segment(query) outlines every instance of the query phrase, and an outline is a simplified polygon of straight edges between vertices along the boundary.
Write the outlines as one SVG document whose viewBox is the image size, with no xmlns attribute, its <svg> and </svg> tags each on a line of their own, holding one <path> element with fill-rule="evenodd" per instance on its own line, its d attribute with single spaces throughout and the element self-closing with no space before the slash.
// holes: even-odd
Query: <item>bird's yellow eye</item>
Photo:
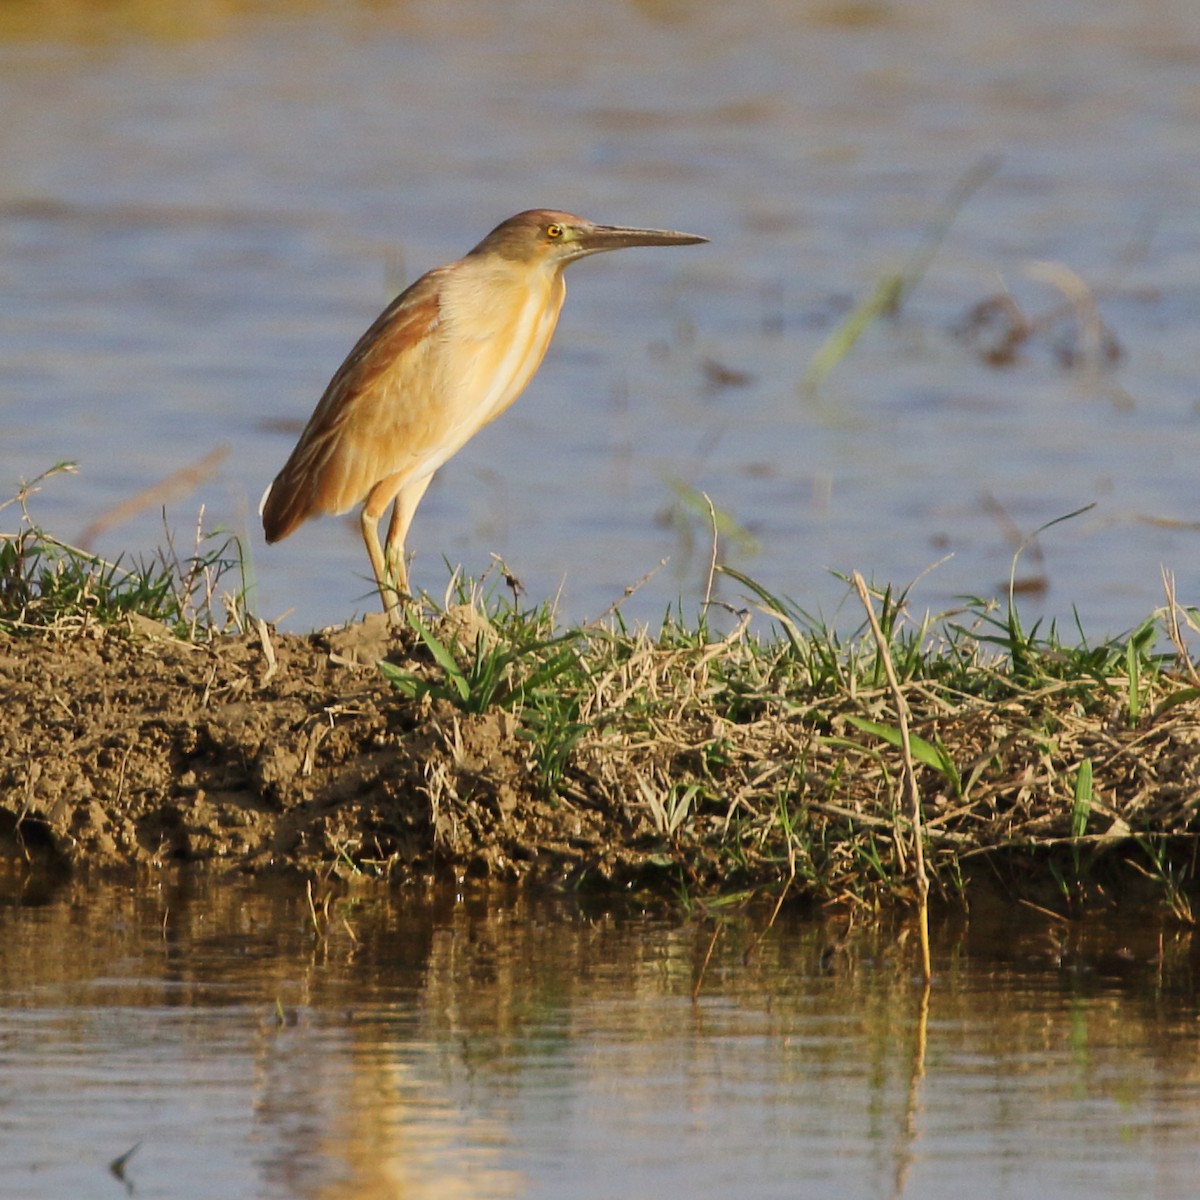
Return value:
<svg viewBox="0 0 1200 1200">
<path fill-rule="evenodd" d="M 552 223 L 546 226 L 545 233 L 546 237 L 552 241 L 559 240 L 563 235 L 564 229 L 560 224 Z"/>
</svg>

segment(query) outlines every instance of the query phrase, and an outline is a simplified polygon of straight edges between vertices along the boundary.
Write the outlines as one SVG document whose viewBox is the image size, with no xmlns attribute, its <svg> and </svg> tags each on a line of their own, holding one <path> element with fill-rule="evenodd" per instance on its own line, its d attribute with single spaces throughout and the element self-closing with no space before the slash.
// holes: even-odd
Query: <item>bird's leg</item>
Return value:
<svg viewBox="0 0 1200 1200">
<path fill-rule="evenodd" d="M 389 571 L 388 564 L 379 540 L 377 528 L 379 517 L 372 515 L 368 505 L 364 505 L 360 517 L 360 528 L 370 559 L 384 609 L 391 624 L 398 624 L 401 610 L 397 584 L 406 590 L 407 586 L 401 566 L 401 579 L 397 580 Z"/>
<path fill-rule="evenodd" d="M 407 483 L 397 492 L 384 545 L 385 566 L 388 579 L 393 581 L 401 596 L 408 598 L 409 592 L 406 565 L 404 559 L 404 542 L 417 507 L 432 479 L 432 474 Z"/>
</svg>

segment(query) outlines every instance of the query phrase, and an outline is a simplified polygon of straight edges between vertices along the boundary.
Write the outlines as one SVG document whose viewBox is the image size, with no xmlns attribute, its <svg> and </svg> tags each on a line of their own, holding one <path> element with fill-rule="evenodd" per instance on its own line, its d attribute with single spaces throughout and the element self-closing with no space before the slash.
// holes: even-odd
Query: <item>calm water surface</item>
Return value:
<svg viewBox="0 0 1200 1200">
<path fill-rule="evenodd" d="M 1193 1197 L 1200 1158 L 1200 1068 L 1192 935 L 1167 928 L 1057 927 L 1035 914 L 1001 913 L 942 928 L 935 938 L 936 980 L 923 1026 L 912 951 L 899 930 L 854 932 L 821 920 L 731 921 L 716 942 L 695 1002 L 691 996 L 712 940 L 711 925 L 536 899 L 395 898 L 337 902 L 318 937 L 302 893 L 236 886 L 129 889 L 78 886 L 38 905 L 0 909 L 0 1176 L 6 1198 L 119 1197 L 124 1190 L 107 1165 L 136 1145 L 124 1172 L 130 1194 L 140 1197 L 714 1197 Z"/>
<path fill-rule="evenodd" d="M 214 475 L 168 504 L 178 548 L 186 550 L 202 503 L 208 523 L 247 532 L 260 611 L 301 629 L 372 607 L 354 523 L 328 519 L 266 549 L 253 510 L 336 366 L 388 297 L 416 273 L 462 253 L 506 214 L 533 205 L 565 206 L 603 220 L 676 226 L 709 234 L 711 247 L 631 252 L 578 266 L 557 343 L 527 397 L 444 470 L 421 509 L 412 538 L 418 584 L 440 592 L 447 560 L 479 575 L 499 553 L 537 601 L 562 589 L 564 616 L 594 617 L 664 558 L 671 560 L 627 605 L 631 616 L 652 620 L 681 595 L 689 612 L 700 598 L 709 549 L 705 523 L 680 505 L 676 483 L 703 490 L 756 541 L 728 540 L 726 558 L 770 587 L 830 616 L 844 594 L 831 569 L 903 584 L 952 553 L 915 591 L 917 607 L 941 608 L 962 593 L 993 596 L 1007 577 L 1015 539 L 1093 501 L 1094 510 L 1043 537 L 1046 595 L 1027 600 L 1029 614 L 1079 615 L 1093 636 L 1134 625 L 1160 601 L 1159 565 L 1177 570 L 1181 601 L 1200 602 L 1195 463 L 1200 455 L 1200 207 L 1200 7 L 1191 0 L 1056 0 L 998 5 L 985 0 L 902 0 L 873 4 L 757 0 L 749 7 L 696 0 L 462 0 L 430 2 L 93 6 L 80 2 L 0 8 L 0 495 L 61 458 L 78 460 L 79 477 L 54 481 L 35 502 L 35 517 L 70 538 L 120 503 L 225 444 L 231 451 Z M 1059 365 L 1070 323 L 1051 323 L 1006 370 L 988 367 L 951 332 L 973 305 L 1006 289 L 1032 318 L 1055 311 L 1065 289 L 1090 296 L 1123 350 L 1117 364 Z M 964 204 L 898 321 L 877 324 L 813 397 L 796 384 L 834 323 L 918 248 L 955 182 L 992 155 L 997 169 Z M 158 503 L 97 537 L 98 551 L 148 553 L 164 542 Z"/>
</svg>

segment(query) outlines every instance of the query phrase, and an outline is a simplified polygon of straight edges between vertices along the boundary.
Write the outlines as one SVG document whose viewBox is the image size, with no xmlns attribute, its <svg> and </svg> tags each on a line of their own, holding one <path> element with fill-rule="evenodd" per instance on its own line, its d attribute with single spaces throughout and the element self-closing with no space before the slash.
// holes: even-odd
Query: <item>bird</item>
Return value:
<svg viewBox="0 0 1200 1200">
<path fill-rule="evenodd" d="M 404 545 L 413 516 L 436 471 L 472 437 L 511 406 L 537 372 L 554 332 L 566 293 L 563 271 L 574 261 L 601 252 L 629 247 L 698 244 L 708 238 L 678 231 L 597 224 L 576 215 L 552 209 L 530 209 L 504 220 L 462 258 L 427 272 L 391 302 L 357 342 L 331 380 L 286 463 L 265 492 L 259 510 L 267 543 L 280 542 L 310 517 L 343 514 L 361 504 L 360 527 L 384 610 L 393 624 L 399 623 L 404 602 L 411 600 Z M 379 544 L 378 523 L 390 504 L 392 508 L 384 545 Z"/>
</svg>

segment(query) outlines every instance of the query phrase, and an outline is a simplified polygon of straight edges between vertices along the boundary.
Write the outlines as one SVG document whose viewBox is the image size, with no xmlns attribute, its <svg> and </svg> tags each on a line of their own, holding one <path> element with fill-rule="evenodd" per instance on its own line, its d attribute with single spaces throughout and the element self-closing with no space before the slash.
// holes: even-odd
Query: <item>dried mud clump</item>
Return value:
<svg viewBox="0 0 1200 1200">
<path fill-rule="evenodd" d="M 10 864 L 34 861 L 43 866 L 158 867 L 174 862 L 221 864 L 254 873 L 273 869 L 328 870 L 336 864 L 419 877 L 447 867 L 462 872 L 519 875 L 532 870 L 569 871 L 600 833 L 586 817 L 537 797 L 526 748 L 504 711 L 469 716 L 440 701 L 406 701 L 383 679 L 375 664 L 381 657 L 403 658 L 407 651 L 388 642 L 381 619 L 329 634 L 220 637 L 205 645 L 179 641 L 146 620 L 131 629 L 0 639 L 0 855 Z"/>
</svg>

